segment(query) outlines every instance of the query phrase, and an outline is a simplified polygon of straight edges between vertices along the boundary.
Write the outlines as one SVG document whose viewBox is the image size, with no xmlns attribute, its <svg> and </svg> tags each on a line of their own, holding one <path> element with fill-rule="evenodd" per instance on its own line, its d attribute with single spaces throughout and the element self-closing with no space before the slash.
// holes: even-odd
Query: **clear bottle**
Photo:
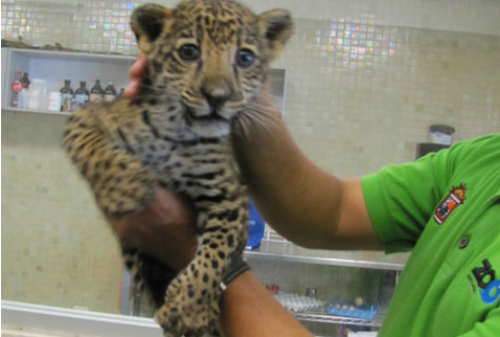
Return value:
<svg viewBox="0 0 500 337">
<path fill-rule="evenodd" d="M 72 111 L 73 107 L 74 92 L 70 86 L 71 82 L 68 78 L 64 81 L 65 85 L 60 89 L 61 97 L 61 111 L 68 112 Z"/>
<path fill-rule="evenodd" d="M 26 109 L 27 107 L 28 95 L 28 91 L 31 81 L 29 80 L 28 73 L 24 72 L 22 77 L 20 81 L 23 87 L 20 93 L 19 92 L 18 104 L 18 108 L 22 109 Z"/>
<path fill-rule="evenodd" d="M 83 107 L 88 104 L 90 95 L 89 91 L 86 88 L 86 82 L 84 81 L 80 81 L 80 86 L 75 92 L 75 100 L 74 109 L 77 109 Z"/>
<path fill-rule="evenodd" d="M 21 82 L 22 76 L 22 72 L 20 71 L 16 71 L 16 76 L 11 86 L 12 95 L 11 100 L 11 106 L 17 108 L 19 105 L 19 95 L 23 88 L 23 86 Z"/>
<path fill-rule="evenodd" d="M 100 80 L 96 80 L 96 82 L 92 88 L 91 88 L 89 101 L 91 105 L 92 104 L 97 104 L 102 102 L 104 92 L 100 84 Z"/>
<path fill-rule="evenodd" d="M 21 109 L 27 109 L 28 94 L 28 90 L 27 88 L 23 88 L 19 94 L 18 99 L 18 108 Z"/>
<path fill-rule="evenodd" d="M 110 81 L 104 90 L 103 100 L 106 102 L 110 102 L 115 100 L 117 96 L 117 94 L 116 90 L 111 81 Z"/>
</svg>

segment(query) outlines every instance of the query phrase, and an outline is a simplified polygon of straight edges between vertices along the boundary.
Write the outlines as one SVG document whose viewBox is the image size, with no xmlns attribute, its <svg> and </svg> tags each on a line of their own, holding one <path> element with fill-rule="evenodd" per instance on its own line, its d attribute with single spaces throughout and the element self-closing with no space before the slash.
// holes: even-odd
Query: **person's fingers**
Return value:
<svg viewBox="0 0 500 337">
<path fill-rule="evenodd" d="M 145 53 L 141 52 L 137 55 L 137 59 L 136 61 L 130 69 L 129 74 L 131 78 L 142 77 L 146 69 L 147 63 L 147 58 Z"/>
<path fill-rule="evenodd" d="M 140 52 L 137 57 L 136 61 L 129 71 L 130 81 L 126 88 L 124 92 L 124 97 L 132 98 L 137 95 L 140 89 L 140 84 L 143 76 L 146 71 L 147 65 L 147 59 L 146 55 L 142 52 Z"/>
<path fill-rule="evenodd" d="M 272 77 L 270 76 L 269 75 L 263 85 L 261 90 L 262 92 L 271 93 L 271 89 Z"/>
<path fill-rule="evenodd" d="M 139 92 L 140 85 L 139 83 L 140 81 L 136 79 L 132 80 L 131 80 L 127 86 L 124 91 L 124 96 L 128 98 L 132 98 L 136 96 Z"/>
<path fill-rule="evenodd" d="M 262 112 L 266 112 L 269 113 L 277 110 L 274 98 L 272 94 L 272 80 L 270 76 L 266 81 L 262 86 L 259 93 L 257 94 L 256 98 L 256 102 L 260 107 Z"/>
</svg>

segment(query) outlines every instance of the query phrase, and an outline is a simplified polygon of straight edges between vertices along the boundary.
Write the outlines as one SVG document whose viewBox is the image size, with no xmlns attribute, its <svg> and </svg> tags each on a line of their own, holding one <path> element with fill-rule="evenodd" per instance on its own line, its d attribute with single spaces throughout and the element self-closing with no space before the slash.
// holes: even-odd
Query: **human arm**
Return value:
<svg viewBox="0 0 500 337">
<path fill-rule="evenodd" d="M 304 337 L 312 335 L 281 306 L 270 292 L 265 287 L 251 271 L 247 271 L 241 275 L 229 284 L 223 295 L 221 310 L 221 325 L 226 337 L 252 337 L 256 336 L 265 337 Z"/>
<path fill-rule="evenodd" d="M 309 160 L 296 145 L 270 98 L 270 86 L 267 82 L 253 106 L 261 107 L 260 112 L 266 115 L 267 128 L 253 126 L 250 131 L 251 136 L 247 137 L 241 132 L 233 132 L 233 144 L 238 162 L 249 187 L 250 193 L 259 210 L 270 224 L 280 233 L 291 240 L 304 246 L 316 248 L 347 249 L 382 249 L 372 225 L 365 204 L 360 179 L 342 180 L 324 171 Z M 139 91 L 141 77 L 146 68 L 146 54 L 140 53 L 137 61 L 130 70 L 131 80 L 125 92 L 125 96 L 132 97 Z"/>
<path fill-rule="evenodd" d="M 341 249 L 381 249 L 381 245 L 371 223 L 364 200 L 360 179 L 342 180 L 323 170 L 309 160 L 302 152 L 295 143 L 270 99 L 269 85 L 268 83 L 254 105 L 260 107 L 261 113 L 266 115 L 267 127 L 252 127 L 250 131 L 251 136 L 247 137 L 238 131 L 233 134 L 233 144 L 239 165 L 248 186 L 252 198 L 260 212 L 269 223 L 281 234 L 295 243 L 312 248 Z"/>
<path fill-rule="evenodd" d="M 111 221 L 113 228 L 119 237 L 127 240 L 132 244 L 145 250 L 176 270 L 181 270 L 193 259 L 196 248 L 196 239 L 193 223 L 193 216 L 188 207 L 174 194 L 168 190 L 158 189 L 155 199 L 140 214 L 117 221 Z M 280 336 L 295 337 L 313 336 L 293 318 L 276 300 L 273 296 L 251 271 L 246 271 L 228 284 L 222 298 L 221 306 L 221 325 L 226 337 L 236 336 L 241 337 L 265 336 L 274 337 Z"/>
<path fill-rule="evenodd" d="M 121 220 L 112 222 L 112 226 L 119 237 L 157 257 L 166 264 L 177 270 L 182 270 L 193 258 L 197 243 L 193 223 L 193 215 L 180 198 L 168 190 L 157 189 L 156 198 L 138 215 Z M 221 308 L 221 325 L 226 336 L 237 336 L 242 337 L 249 336 L 293 336 L 313 336 L 296 321 L 276 300 L 272 295 L 251 271 L 246 271 L 228 284 L 222 297 Z M 145 58 L 140 55 L 138 61 L 131 70 L 132 81 L 125 94 L 128 98 L 136 95 L 139 88 L 139 78 L 145 69 Z"/>
</svg>

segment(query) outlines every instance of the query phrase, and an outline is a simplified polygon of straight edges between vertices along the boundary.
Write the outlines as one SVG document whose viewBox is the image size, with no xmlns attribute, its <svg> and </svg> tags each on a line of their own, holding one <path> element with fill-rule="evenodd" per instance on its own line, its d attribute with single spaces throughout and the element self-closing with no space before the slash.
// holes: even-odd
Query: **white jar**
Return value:
<svg viewBox="0 0 500 337">
<path fill-rule="evenodd" d="M 28 90 L 25 88 L 23 88 L 19 93 L 18 104 L 18 108 L 21 109 L 27 109 L 28 94 Z"/>
<path fill-rule="evenodd" d="M 33 110 L 40 110 L 42 109 L 43 99 L 43 91 L 34 89 L 29 89 L 28 91 L 28 95 L 27 108 Z"/>
<path fill-rule="evenodd" d="M 47 109 L 51 111 L 59 111 L 61 110 L 62 96 L 60 92 L 50 92 L 48 98 L 48 100 Z"/>
<path fill-rule="evenodd" d="M 447 125 L 439 124 L 434 124 L 436 125 L 432 125 L 431 124 L 429 136 L 430 134 L 430 140 L 432 143 L 444 145 L 451 145 L 452 141 L 452 136 L 455 131 L 455 128 L 451 126 Z"/>
<path fill-rule="evenodd" d="M 27 106 L 28 109 L 37 110 L 46 109 L 46 81 L 39 79 L 33 79 L 31 82 L 30 87 L 28 91 L 28 95 Z"/>
</svg>

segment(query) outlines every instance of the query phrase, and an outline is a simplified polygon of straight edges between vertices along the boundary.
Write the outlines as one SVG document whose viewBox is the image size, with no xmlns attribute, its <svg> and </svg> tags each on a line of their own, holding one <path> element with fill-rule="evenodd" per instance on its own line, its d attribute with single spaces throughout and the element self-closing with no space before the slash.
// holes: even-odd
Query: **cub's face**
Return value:
<svg viewBox="0 0 500 337">
<path fill-rule="evenodd" d="M 244 6 L 232 1 L 192 0 L 183 2 L 173 9 L 151 4 L 143 5 L 135 10 L 132 17 L 132 27 L 137 37 L 139 48 L 148 55 L 149 63 L 149 84 L 152 91 L 163 97 L 162 101 L 166 106 L 165 113 L 175 114 L 186 127 L 199 136 L 206 137 L 220 136 L 228 133 L 232 119 L 239 114 L 258 92 L 267 77 L 269 63 L 277 57 L 293 31 L 293 25 L 289 12 L 282 10 L 274 10 L 257 16 Z"/>
</svg>

